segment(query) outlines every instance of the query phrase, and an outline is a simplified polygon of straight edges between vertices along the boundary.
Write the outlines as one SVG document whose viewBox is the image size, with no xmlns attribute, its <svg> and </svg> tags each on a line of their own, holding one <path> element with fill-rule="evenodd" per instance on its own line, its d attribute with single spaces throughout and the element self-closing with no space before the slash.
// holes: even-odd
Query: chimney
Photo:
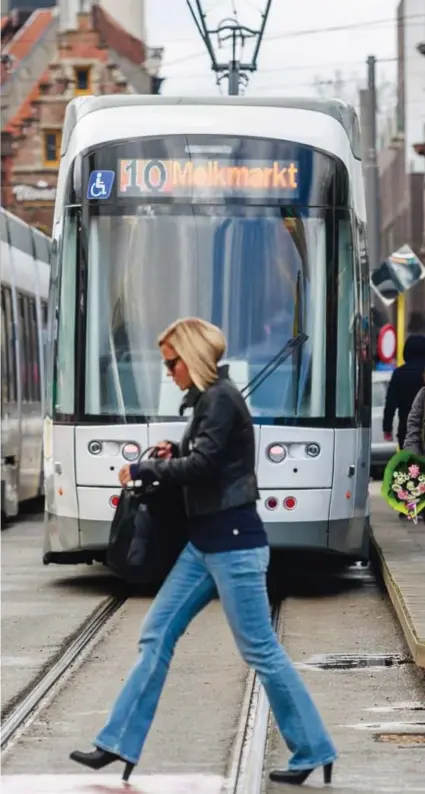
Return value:
<svg viewBox="0 0 425 794">
<path fill-rule="evenodd" d="M 89 13 L 92 6 L 92 0 L 57 0 L 57 4 L 59 9 L 59 30 L 63 32 L 71 30 L 78 30 L 79 26 L 79 15 L 83 13 Z"/>
</svg>

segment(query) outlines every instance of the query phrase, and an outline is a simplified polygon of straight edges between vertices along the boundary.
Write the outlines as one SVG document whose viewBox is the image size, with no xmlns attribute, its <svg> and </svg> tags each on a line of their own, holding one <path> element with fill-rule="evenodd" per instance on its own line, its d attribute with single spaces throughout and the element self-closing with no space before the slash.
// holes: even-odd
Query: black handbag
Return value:
<svg viewBox="0 0 425 794">
<path fill-rule="evenodd" d="M 144 584 L 162 581 L 170 571 L 187 542 L 187 520 L 182 488 L 178 486 L 166 486 L 156 483 L 150 485 L 123 489 L 111 526 L 106 558 L 106 564 L 114 573 L 129 584 Z M 152 457 L 153 448 L 149 448 L 140 456 L 139 461 L 149 452 Z"/>
</svg>

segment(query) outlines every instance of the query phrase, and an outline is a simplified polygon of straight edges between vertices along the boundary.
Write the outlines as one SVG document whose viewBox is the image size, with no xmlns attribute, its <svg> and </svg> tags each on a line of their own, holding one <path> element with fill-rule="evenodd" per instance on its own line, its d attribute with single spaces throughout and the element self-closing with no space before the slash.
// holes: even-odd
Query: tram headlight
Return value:
<svg viewBox="0 0 425 794">
<path fill-rule="evenodd" d="M 273 443 L 268 446 L 266 453 L 269 460 L 274 463 L 280 463 L 285 459 L 286 455 L 286 451 L 285 447 L 281 444 L 277 443 Z"/>
<path fill-rule="evenodd" d="M 129 442 L 124 445 L 122 449 L 122 454 L 124 458 L 128 461 L 134 461 L 138 459 L 140 455 L 140 447 L 134 442 Z"/>
<path fill-rule="evenodd" d="M 311 443 L 306 446 L 306 451 L 308 456 L 313 458 L 317 457 L 320 453 L 320 446 L 316 443 Z"/>
<path fill-rule="evenodd" d="M 102 443 L 96 440 L 92 440 L 94 441 L 89 442 L 88 447 L 89 451 L 92 455 L 96 455 L 100 454 L 102 450 Z"/>
</svg>

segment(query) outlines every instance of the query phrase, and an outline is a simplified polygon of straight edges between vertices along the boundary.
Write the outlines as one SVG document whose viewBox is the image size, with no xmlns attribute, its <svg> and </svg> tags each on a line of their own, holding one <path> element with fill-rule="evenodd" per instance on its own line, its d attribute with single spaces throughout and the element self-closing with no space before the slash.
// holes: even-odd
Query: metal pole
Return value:
<svg viewBox="0 0 425 794">
<path fill-rule="evenodd" d="M 232 32 L 232 58 L 229 64 L 228 87 L 228 95 L 239 95 L 240 71 L 240 63 L 236 59 L 237 37 L 237 33 L 235 29 Z"/>
<path fill-rule="evenodd" d="M 229 65 L 228 88 L 228 95 L 238 95 L 239 91 L 240 63 L 237 61 L 230 61 Z"/>
<path fill-rule="evenodd" d="M 371 270 L 374 270 L 380 263 L 381 248 L 380 243 L 380 206 L 379 175 L 377 157 L 376 126 L 376 114 L 377 110 L 376 101 L 375 67 L 377 59 L 373 56 L 369 56 L 367 61 L 368 71 L 368 122 L 367 173 L 367 181 L 369 185 L 368 193 L 369 197 L 368 215 L 367 219 L 368 225 L 369 254 L 371 265 Z"/>
<path fill-rule="evenodd" d="M 400 293 L 397 298 L 397 366 L 401 366 L 404 362 L 403 354 L 405 341 L 405 293 Z"/>
</svg>

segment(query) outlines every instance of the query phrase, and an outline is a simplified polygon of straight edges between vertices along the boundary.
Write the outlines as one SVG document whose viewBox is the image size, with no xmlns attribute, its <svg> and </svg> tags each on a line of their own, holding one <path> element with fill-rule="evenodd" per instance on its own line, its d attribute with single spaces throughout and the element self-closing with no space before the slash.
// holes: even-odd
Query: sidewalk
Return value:
<svg viewBox="0 0 425 794">
<path fill-rule="evenodd" d="M 396 612 L 414 661 L 419 666 L 425 668 L 425 523 L 421 522 L 415 525 L 410 521 L 400 521 L 397 513 L 388 506 L 379 494 L 381 483 L 372 483 L 370 491 L 371 495 L 371 524 L 373 548 L 372 553 L 378 561 L 387 590 Z"/>
</svg>

